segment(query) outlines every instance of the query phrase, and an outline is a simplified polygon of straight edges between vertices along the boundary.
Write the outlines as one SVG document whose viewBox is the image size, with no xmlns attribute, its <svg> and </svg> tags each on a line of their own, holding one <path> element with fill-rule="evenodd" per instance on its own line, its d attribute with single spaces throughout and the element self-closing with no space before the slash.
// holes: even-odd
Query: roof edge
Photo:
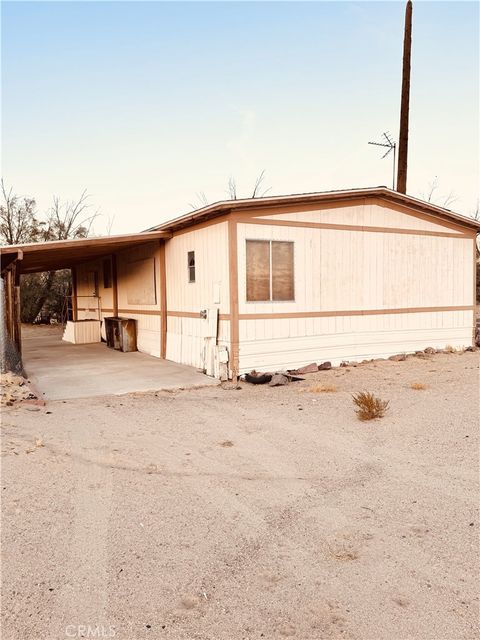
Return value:
<svg viewBox="0 0 480 640">
<path fill-rule="evenodd" d="M 153 230 L 148 232 L 138 232 L 134 234 L 126 234 L 107 236 L 95 236 L 63 240 L 57 240 L 40 242 L 11 245 L 4 245 L 0 246 L 1 252 L 5 254 L 16 252 L 20 250 L 37 251 L 47 250 L 51 248 L 86 247 L 97 245 L 107 245 L 122 242 L 126 243 L 137 240 L 141 242 L 146 242 L 150 239 L 154 240 L 158 239 L 171 237 L 171 233 L 160 230 Z"/>
<path fill-rule="evenodd" d="M 348 198 L 380 197 L 390 201 L 405 205 L 430 214 L 438 218 L 453 222 L 474 230 L 480 231 L 480 221 L 455 213 L 448 209 L 441 207 L 406 194 L 395 191 L 384 186 L 322 192 L 316 192 L 265 197 L 218 201 L 187 214 L 177 217 L 148 229 L 143 233 L 149 233 L 153 231 L 165 231 L 172 232 L 178 229 L 192 226 L 206 219 L 215 218 L 233 209 L 238 210 L 260 207 L 268 207 L 281 205 L 336 201 Z"/>
</svg>

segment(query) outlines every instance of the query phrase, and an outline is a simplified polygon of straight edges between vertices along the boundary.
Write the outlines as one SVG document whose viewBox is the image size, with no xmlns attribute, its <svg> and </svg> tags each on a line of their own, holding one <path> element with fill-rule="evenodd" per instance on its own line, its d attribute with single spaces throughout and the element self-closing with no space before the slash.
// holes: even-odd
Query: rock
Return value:
<svg viewBox="0 0 480 640">
<path fill-rule="evenodd" d="M 309 373 L 313 373 L 318 371 L 320 367 L 315 363 L 311 363 L 311 364 L 301 367 L 295 370 L 289 372 L 295 375 L 299 375 Z"/>
<path fill-rule="evenodd" d="M 391 361 L 405 361 L 406 359 L 406 354 L 395 354 L 397 355 L 393 355 L 388 358 Z"/>
<path fill-rule="evenodd" d="M 330 370 L 332 367 L 330 360 L 319 365 L 318 368 L 319 371 Z"/>
<path fill-rule="evenodd" d="M 428 354 L 432 354 L 436 353 L 436 351 L 435 349 L 431 347 L 428 347 L 424 349 L 424 353 Z"/>
<path fill-rule="evenodd" d="M 269 383 L 269 386 L 280 386 L 287 385 L 290 381 L 289 377 L 287 375 L 280 373 L 274 373 Z"/>
</svg>

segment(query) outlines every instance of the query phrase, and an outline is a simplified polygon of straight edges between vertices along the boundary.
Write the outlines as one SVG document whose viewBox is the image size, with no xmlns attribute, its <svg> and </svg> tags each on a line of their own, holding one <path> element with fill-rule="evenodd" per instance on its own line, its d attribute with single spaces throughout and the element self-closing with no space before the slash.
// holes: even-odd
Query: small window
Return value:
<svg viewBox="0 0 480 640">
<path fill-rule="evenodd" d="M 188 282 L 190 283 L 194 283 L 195 281 L 195 253 L 194 251 L 190 251 L 189 253 L 188 251 Z"/>
<path fill-rule="evenodd" d="M 103 283 L 104 289 L 107 289 L 112 287 L 112 267 L 111 260 L 106 258 L 103 262 Z"/>
<path fill-rule="evenodd" d="M 294 301 L 294 259 L 293 242 L 280 241 L 246 240 L 246 287 L 247 291 L 246 296 L 248 302 L 280 301 Z"/>
</svg>

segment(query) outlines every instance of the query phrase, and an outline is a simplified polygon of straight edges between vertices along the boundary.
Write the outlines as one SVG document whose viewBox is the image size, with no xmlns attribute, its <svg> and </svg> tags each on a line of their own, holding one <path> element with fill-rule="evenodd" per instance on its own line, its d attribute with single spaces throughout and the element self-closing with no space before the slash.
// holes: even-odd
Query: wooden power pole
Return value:
<svg viewBox="0 0 480 640">
<path fill-rule="evenodd" d="M 406 193 L 407 181 L 408 141 L 409 117 L 410 80 L 411 58 L 412 11 L 412 1 L 408 0 L 406 5 L 404 38 L 403 57 L 402 89 L 401 98 L 400 130 L 399 134 L 398 157 L 397 191 L 401 193 Z"/>
</svg>

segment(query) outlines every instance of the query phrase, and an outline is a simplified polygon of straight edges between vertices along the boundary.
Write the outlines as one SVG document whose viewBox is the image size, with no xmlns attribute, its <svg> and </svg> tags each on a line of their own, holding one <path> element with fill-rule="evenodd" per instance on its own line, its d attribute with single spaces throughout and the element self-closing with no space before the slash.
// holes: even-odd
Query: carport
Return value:
<svg viewBox="0 0 480 640">
<path fill-rule="evenodd" d="M 42 398 L 48 400 L 58 400 L 129 393 L 194 387 L 219 384 L 217 380 L 207 376 L 190 367 L 154 357 L 138 352 L 123 353 L 107 348 L 104 343 L 76 345 L 62 341 L 62 326 L 35 325 L 23 327 L 23 361 L 26 374 L 36 388 Z"/>
<path fill-rule="evenodd" d="M 118 316 L 118 299 L 116 269 L 116 254 L 122 250 L 141 246 L 154 241 L 160 244 L 171 235 L 165 232 L 156 231 L 128 235 L 58 241 L 1 247 L 1 271 L 4 294 L 2 314 L 2 343 L 13 345 L 21 357 L 25 371 L 45 399 L 61 399 L 125 393 L 129 392 L 190 387 L 216 383 L 216 381 L 191 368 L 138 352 L 124 353 L 109 349 L 104 343 L 82 344 L 70 344 L 62 341 L 62 326 L 23 326 L 23 340 L 22 333 L 20 307 L 20 274 L 68 269 L 72 271 L 73 302 L 73 320 L 77 320 L 76 297 L 76 267 L 89 260 L 109 257 L 112 263 L 113 299 L 112 316 Z M 166 316 L 166 308 L 163 304 L 158 314 Z"/>
</svg>

